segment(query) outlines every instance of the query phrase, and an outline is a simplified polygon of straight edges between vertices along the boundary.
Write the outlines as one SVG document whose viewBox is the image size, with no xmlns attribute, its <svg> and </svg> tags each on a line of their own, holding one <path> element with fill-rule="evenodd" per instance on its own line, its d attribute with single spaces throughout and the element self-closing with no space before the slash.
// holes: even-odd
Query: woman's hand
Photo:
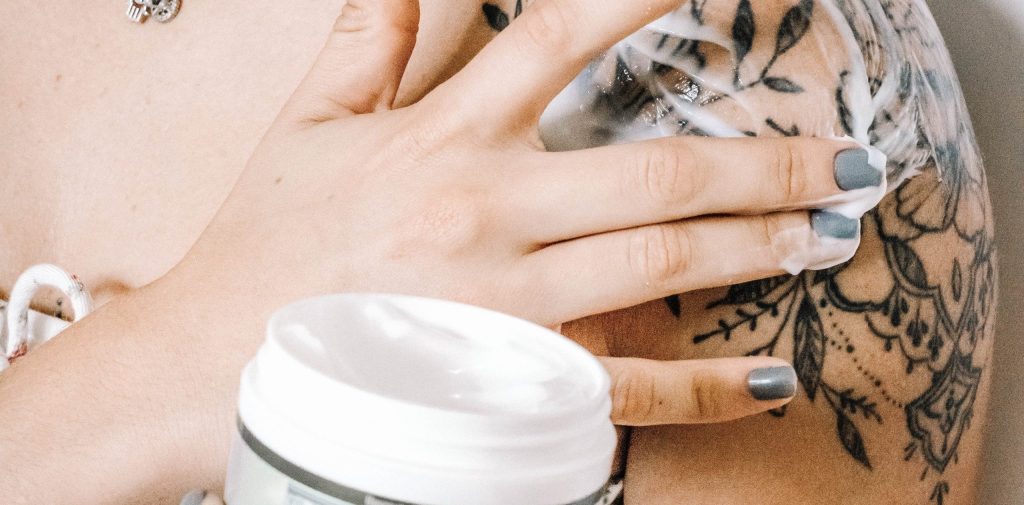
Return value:
<svg viewBox="0 0 1024 505">
<path fill-rule="evenodd" d="M 415 0 L 353 0 L 346 6 L 319 59 L 253 155 L 237 186 L 181 268 L 215 272 L 227 282 L 247 284 L 262 296 L 271 291 L 296 297 L 335 291 L 383 291 L 441 297 L 494 308 L 550 326 L 673 294 L 779 274 L 788 258 L 801 257 L 810 264 L 847 257 L 857 241 L 832 240 L 824 246 L 805 209 L 826 198 L 842 198 L 838 171 L 871 172 L 865 156 L 836 156 L 857 146 L 839 141 L 673 138 L 573 152 L 546 153 L 538 141 L 537 121 L 546 104 L 600 51 L 678 5 L 676 0 L 617 1 L 545 0 L 530 8 L 458 74 L 411 106 L 393 109 L 397 89 L 415 43 L 418 13 Z M 791 371 L 773 376 L 782 386 L 757 402 L 746 377 L 752 370 L 787 364 L 773 358 L 670 364 L 608 358 L 615 379 L 616 421 L 631 424 L 722 421 L 782 405 L 796 389 Z M 825 227 L 821 231 L 838 239 L 850 231 Z"/>
<path fill-rule="evenodd" d="M 680 292 L 779 274 L 784 260 L 801 259 L 807 264 L 846 257 L 857 242 L 840 240 L 857 232 L 857 221 L 819 214 L 814 219 L 805 209 L 821 199 L 845 196 L 837 181 L 862 180 L 871 169 L 854 145 L 835 141 L 674 138 L 574 152 L 547 153 L 540 146 L 535 123 L 545 104 L 598 52 L 677 5 L 677 0 L 542 0 L 533 5 L 457 75 L 409 107 L 393 109 L 396 92 L 415 42 L 418 8 L 415 0 L 350 0 L 316 64 L 265 137 L 219 213 L 181 264 L 157 282 L 114 300 L 4 371 L 0 386 L 0 442 L 0 474 L 19 477 L 0 481 L 0 496 L 11 503 L 119 503 L 177 499 L 190 487 L 216 488 L 223 475 L 239 372 L 260 342 L 267 315 L 297 298 L 338 291 L 383 291 L 447 298 L 497 309 L 550 326 Z M 625 424 L 689 423 L 727 420 L 782 405 L 795 390 L 793 370 L 780 360 L 759 357 L 718 361 L 659 362 L 604 357 L 612 377 L 615 421 Z"/>
</svg>

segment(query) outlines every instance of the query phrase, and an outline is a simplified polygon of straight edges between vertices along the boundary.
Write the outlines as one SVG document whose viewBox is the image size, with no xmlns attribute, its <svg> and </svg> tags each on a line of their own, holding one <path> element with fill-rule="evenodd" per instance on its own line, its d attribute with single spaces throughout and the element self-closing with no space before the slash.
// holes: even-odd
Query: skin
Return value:
<svg viewBox="0 0 1024 505">
<path fill-rule="evenodd" d="M 209 352 L 211 335 L 258 335 L 268 310 L 296 297 L 367 283 L 345 275 L 322 284 L 293 282 L 294 271 L 274 273 L 272 257 L 317 257 L 314 243 L 303 253 L 270 253 L 255 264 L 237 261 L 266 240 L 294 244 L 280 232 L 297 223 L 302 231 L 318 226 L 317 214 L 294 222 L 235 227 L 226 224 L 259 222 L 260 213 L 279 210 L 266 196 L 285 204 L 297 194 L 305 198 L 321 180 L 298 181 L 279 169 L 302 157 L 266 140 L 237 187 L 234 183 L 260 136 L 310 65 L 338 9 L 295 13 L 291 7 L 268 5 L 282 13 L 241 9 L 229 17 L 191 3 L 171 26 L 137 28 L 99 10 L 81 13 L 85 18 L 46 28 L 69 14 L 15 1 L 2 7 L 18 28 L 0 35 L 1 53 L 56 65 L 20 65 L 4 59 L 8 113 L 0 126 L 11 141 L 0 147 L 5 169 L 3 231 L 23 239 L 0 260 L 7 286 L 22 268 L 43 258 L 74 269 L 108 306 L 48 348 L 20 362 L 0 386 L 0 397 L 16 400 L 21 412 L 72 412 L 90 436 L 64 424 L 64 418 L 26 420 L 6 410 L 7 440 L 31 441 L 39 458 L 3 454 L 0 465 L 13 462 L 38 483 L 60 474 L 66 485 L 39 500 L 61 502 L 60 491 L 119 502 L 138 500 L 140 489 L 151 489 L 148 500 L 169 502 L 188 485 L 218 486 L 238 369 L 258 340 L 223 337 L 232 352 Z M 852 503 L 902 503 L 904 494 L 925 504 L 935 479 L 918 480 L 920 470 L 901 461 L 908 434 L 897 420 L 863 432 L 874 456 L 870 472 L 846 456 L 835 440 L 835 418 L 820 400 L 800 399 L 781 421 L 767 415 L 706 428 L 656 428 L 633 433 L 627 477 L 628 500 L 637 503 L 742 503 L 753 495 L 772 503 L 816 503 L 824 497 Z M 718 314 L 698 311 L 676 318 L 661 300 L 642 306 L 574 322 L 563 329 L 598 353 L 666 359 L 736 355 L 749 351 L 742 344 L 693 346 L 691 337 L 714 327 Z M 460 67 L 493 33 L 479 18 L 479 4 L 441 8 L 428 2 L 422 8 L 419 40 L 395 104 L 413 103 Z M 981 429 L 966 430 L 958 462 L 941 475 L 951 486 L 948 503 L 969 503 Z M 489 304 L 551 325 L 598 311 L 592 307 L 573 307 L 560 314 L 532 313 L 533 308 L 445 289 L 434 293 Z M 165 90 L 131 78 L 133 67 L 97 71 L 98 62 L 153 64 L 153 80 L 162 75 L 196 75 L 193 86 L 180 83 Z M 254 61 L 237 61 L 236 52 L 217 53 L 220 61 L 185 61 L 158 48 L 190 43 L 200 47 L 246 47 Z M 90 463 L 77 472 L 58 471 L 43 456 L 49 454 Z M 294 117 L 323 119 L 324 103 L 293 103 Z M 361 97 L 346 93 L 347 107 L 377 109 L 382 91 Z M 97 485 L 111 467 L 131 468 L 113 489 Z M 228 206 L 195 248 L 190 249 L 234 187 L 235 207 Z M 714 291 L 685 296 L 680 305 L 699 308 L 716 299 Z M 62 202 L 95 212 L 40 211 L 38 201 Z M 941 254 L 919 252 L 934 276 L 945 274 Z M 643 293 L 649 299 L 708 285 L 678 283 L 663 293 Z M 839 379 L 857 377 L 851 366 L 828 366 L 827 373 Z M 902 364 L 885 366 L 879 377 L 899 381 Z M 145 148 L 125 147 L 124 141 L 141 135 L 155 140 Z M 43 402 L 38 396 L 40 383 L 62 390 Z M 190 446 L 151 433 L 175 433 L 199 443 Z M 237 34 L 202 26 L 260 26 Z M 183 453 L 204 462 L 185 470 L 178 461 Z M 880 276 L 863 276 L 856 289 L 867 292 Z M 855 328 L 856 315 L 838 315 L 836 325 Z M 975 408 L 977 424 L 983 419 L 984 389 Z M 450 20 L 459 20 L 467 29 L 453 37 Z M 393 284 L 372 286 L 400 290 L 401 276 L 393 275 Z M 89 382 L 57 378 L 96 373 Z M 666 419 L 632 419 L 630 424 L 656 424 Z M 311 265 L 307 279 L 319 279 L 323 270 Z M 197 95 L 194 86 L 223 83 Z M 67 40 L 97 40 L 100 45 L 70 44 Z M 203 69 L 215 68 L 222 80 L 210 79 Z M 869 335 L 852 334 L 855 342 L 873 342 Z M 53 39 L 36 40 L 29 33 L 50 33 Z M 496 271 L 484 262 L 478 271 L 486 276 Z M 172 368 L 154 356 L 175 356 Z M 765 267 L 750 278 L 776 274 Z M 119 222 L 120 227 L 96 226 L 94 222 Z M 188 428 L 197 424 L 206 428 L 200 435 Z M 291 23 L 267 23 L 266 19 L 291 19 Z M 882 414 L 898 420 L 898 408 Z M 105 171 L 80 170 L 82 166 L 104 167 Z M 170 120 L 189 127 L 165 128 Z M 31 168 L 32 179 L 15 175 Z M 873 272 L 870 261 L 857 269 Z M 140 386 L 125 394 L 125 383 Z M 122 403 L 102 400 L 121 395 Z M 883 350 L 870 352 L 885 361 Z M 94 407 L 81 414 L 85 401 Z"/>
</svg>

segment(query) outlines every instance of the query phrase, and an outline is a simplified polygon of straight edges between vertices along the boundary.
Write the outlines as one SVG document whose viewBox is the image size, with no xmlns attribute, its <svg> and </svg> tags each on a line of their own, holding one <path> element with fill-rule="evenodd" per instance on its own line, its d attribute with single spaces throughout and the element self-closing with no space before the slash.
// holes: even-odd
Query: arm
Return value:
<svg viewBox="0 0 1024 505">
<path fill-rule="evenodd" d="M 272 298 L 247 296 L 213 286 L 210 275 L 199 282 L 175 282 L 173 275 L 115 300 L 40 349 L 19 360 L 0 379 L 0 468 L 6 477 L 0 487 L 7 503 L 175 503 L 191 487 L 219 488 L 224 470 L 225 447 L 232 428 L 231 418 L 240 368 L 254 351 L 259 340 Z"/>
<path fill-rule="evenodd" d="M 614 354 L 670 359 L 732 355 L 780 356 L 792 361 L 802 384 L 798 398 L 784 409 L 731 424 L 702 427 L 664 427 L 634 432 L 627 475 L 627 501 L 638 503 L 759 503 L 973 503 L 988 394 L 996 286 L 991 214 L 981 161 L 954 73 L 928 14 L 921 2 L 883 3 L 900 29 L 896 54 L 928 80 L 903 79 L 898 96 L 905 97 L 877 115 L 871 130 L 877 142 L 891 142 L 903 128 L 914 134 L 906 149 L 889 151 L 894 176 L 910 166 L 923 172 L 900 186 L 862 221 L 862 245 L 852 262 L 833 268 L 680 296 L 607 318 L 620 329 L 632 323 L 654 328 L 641 339 L 617 338 Z M 813 131 L 815 121 L 846 126 L 841 77 L 838 92 L 817 95 L 791 91 L 764 94 L 784 106 L 772 109 L 777 135 Z M 813 53 L 801 62 L 805 68 L 785 65 L 802 49 L 816 47 L 795 45 L 792 53 L 776 61 L 772 73 L 804 85 L 827 74 L 813 72 Z M 757 19 L 757 32 L 775 35 L 772 18 L 756 5 L 744 22 Z M 733 22 L 736 2 L 705 3 L 706 8 L 728 7 L 706 15 Z M 879 72 L 878 54 L 865 50 L 869 70 Z M 872 47 L 870 31 L 862 31 L 857 38 L 866 48 Z M 823 21 L 819 2 L 810 26 Z M 765 98 L 749 93 L 754 103 Z M 816 118 L 814 110 L 829 112 Z"/>
</svg>

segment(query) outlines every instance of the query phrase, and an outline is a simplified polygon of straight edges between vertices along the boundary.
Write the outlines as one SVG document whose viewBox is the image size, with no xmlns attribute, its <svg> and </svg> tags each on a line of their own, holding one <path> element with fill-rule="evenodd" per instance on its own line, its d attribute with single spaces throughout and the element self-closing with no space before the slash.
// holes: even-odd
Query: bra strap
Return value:
<svg viewBox="0 0 1024 505">
<path fill-rule="evenodd" d="M 44 342 L 39 339 L 32 339 L 29 330 L 29 307 L 32 300 L 42 286 L 53 287 L 63 292 L 71 303 L 75 321 L 82 319 L 93 309 L 93 303 L 91 297 L 81 281 L 75 276 L 52 264 L 39 264 L 26 269 L 17 279 L 11 292 L 5 315 L 4 336 L 1 351 L 4 359 L 0 359 L 0 371 L 8 367 L 11 359 Z"/>
</svg>

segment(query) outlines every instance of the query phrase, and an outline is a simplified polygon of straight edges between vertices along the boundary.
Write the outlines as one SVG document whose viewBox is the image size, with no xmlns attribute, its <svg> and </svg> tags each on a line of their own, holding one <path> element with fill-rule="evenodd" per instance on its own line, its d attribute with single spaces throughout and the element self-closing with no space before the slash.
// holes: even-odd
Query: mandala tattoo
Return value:
<svg viewBox="0 0 1024 505">
<path fill-rule="evenodd" d="M 951 108 L 959 124 L 947 139 L 924 135 L 934 117 L 928 109 L 942 104 L 900 103 L 918 109 L 918 149 L 925 155 L 923 174 L 904 183 L 877 208 L 865 216 L 865 233 L 876 233 L 886 268 L 870 275 L 888 277 L 889 293 L 878 299 L 865 299 L 843 274 L 852 262 L 822 271 L 772 278 L 735 286 L 707 308 L 733 307 L 733 316 L 718 320 L 717 327 L 692 337 L 696 345 L 718 337 L 728 341 L 739 328 L 768 330 L 771 338 L 749 350 L 748 355 L 776 356 L 781 341 L 787 341 L 802 389 L 811 402 L 822 399 L 835 414 L 837 440 L 846 453 L 865 468 L 871 469 L 870 451 L 860 433 L 864 424 L 884 423 L 876 405 L 882 400 L 900 409 L 908 432 L 904 461 L 923 461 L 921 480 L 932 478 L 931 502 L 942 505 L 951 486 L 941 477 L 948 466 L 956 461 L 961 437 L 970 426 L 985 362 L 974 351 L 991 331 L 997 275 L 984 173 L 952 68 L 927 69 L 921 73 L 928 82 L 915 82 L 908 62 L 901 77 L 901 98 L 908 100 L 910 86 L 928 86 L 942 103 Z M 848 336 L 851 329 L 823 322 L 838 313 L 861 315 L 866 330 L 883 343 L 884 352 L 900 354 L 908 380 L 923 373 L 931 384 L 910 401 L 897 400 L 862 359 Z M 779 30 L 776 56 L 794 45 L 806 30 L 814 3 L 804 0 L 786 15 Z M 859 392 L 826 379 L 825 357 L 832 353 L 840 354 L 875 388 Z M 755 26 L 748 0 L 740 1 L 734 31 L 736 57 L 741 60 Z M 934 40 L 923 40 L 917 26 L 895 22 L 900 40 L 923 51 L 944 51 Z M 845 88 L 848 72 L 840 74 L 834 100 L 839 123 L 848 135 L 853 135 Z M 881 2 L 890 20 L 916 20 L 910 2 Z M 798 84 L 770 85 L 765 82 L 775 56 L 758 79 L 744 86 L 737 70 L 736 89 L 761 83 L 783 92 L 799 92 Z M 941 244 L 950 252 L 947 265 L 927 264 L 920 254 L 937 245 Z M 885 111 L 872 127 L 873 140 L 896 126 L 895 111 Z M 800 134 L 796 126 L 784 127 L 767 117 L 767 125 L 779 135 L 792 136 Z M 678 296 L 665 301 L 678 318 L 682 311 Z M 895 159 L 897 173 L 915 160 Z M 853 2 L 838 2 L 849 10 Z M 856 34 L 861 45 L 870 42 Z M 784 409 L 773 413 L 783 417 Z"/>
<path fill-rule="evenodd" d="M 696 346 L 713 341 L 751 342 L 745 354 L 791 359 L 806 399 L 826 406 L 834 418 L 837 445 L 857 464 L 871 471 L 873 447 L 868 446 L 861 432 L 873 425 L 895 423 L 906 428 L 905 462 L 932 490 L 925 500 L 940 505 L 946 501 L 951 485 L 942 477 L 949 466 L 957 463 L 961 439 L 971 424 L 983 372 L 990 358 L 982 345 L 992 333 L 997 285 L 993 229 L 983 167 L 954 70 L 923 3 L 916 0 L 835 0 L 834 4 L 845 16 L 865 58 L 872 93 L 878 93 L 888 68 L 879 63 L 879 35 L 862 21 L 881 14 L 893 27 L 904 52 L 916 58 L 899 64 L 897 100 L 877 114 L 869 132 L 873 144 L 909 130 L 908 148 L 889 160 L 890 181 L 902 184 L 863 219 L 864 244 L 858 256 L 878 257 L 869 280 L 885 289 L 866 296 L 851 262 L 821 271 L 776 277 L 733 286 L 709 305 L 692 309 L 698 313 L 714 310 L 725 316 L 691 339 Z M 691 0 L 687 5 L 692 19 L 703 24 L 710 3 L 730 1 L 737 6 L 732 24 L 733 89 L 723 93 L 704 89 L 694 80 L 675 78 L 674 93 L 691 104 L 704 107 L 731 94 L 759 87 L 784 96 L 805 93 L 799 77 L 776 71 L 777 64 L 809 33 L 822 0 L 797 0 L 772 27 L 757 20 L 751 0 Z M 615 70 L 620 76 L 596 106 L 607 119 L 629 121 L 654 108 L 661 117 L 672 112 L 647 82 L 620 59 Z M 665 35 L 655 48 L 689 60 L 693 68 L 702 69 L 707 62 L 705 43 Z M 854 120 L 847 91 L 850 68 L 836 75 L 834 105 L 838 126 L 852 137 Z M 899 363 L 900 380 L 889 370 L 875 370 L 857 347 L 871 341 L 888 356 L 887 363 Z M 774 35 L 774 49 L 761 65 L 744 64 L 759 31 Z M 494 4 L 483 5 L 487 23 L 499 32 L 523 11 L 519 0 L 510 15 Z M 800 126 L 764 116 L 762 132 L 783 136 L 801 136 Z M 677 318 L 688 317 L 680 296 L 665 298 L 667 309 Z M 701 130 L 681 119 L 677 135 L 704 135 Z M 839 362 L 858 376 L 831 373 L 827 364 Z M 654 74 L 673 72 L 672 68 L 655 65 Z M 786 417 L 785 407 L 771 412 L 776 417 Z M 906 171 L 922 173 L 905 181 Z M 912 90 L 928 89 L 927 97 Z M 870 11 L 869 2 L 882 10 Z M 842 315 L 843 325 L 832 321 Z"/>
</svg>

